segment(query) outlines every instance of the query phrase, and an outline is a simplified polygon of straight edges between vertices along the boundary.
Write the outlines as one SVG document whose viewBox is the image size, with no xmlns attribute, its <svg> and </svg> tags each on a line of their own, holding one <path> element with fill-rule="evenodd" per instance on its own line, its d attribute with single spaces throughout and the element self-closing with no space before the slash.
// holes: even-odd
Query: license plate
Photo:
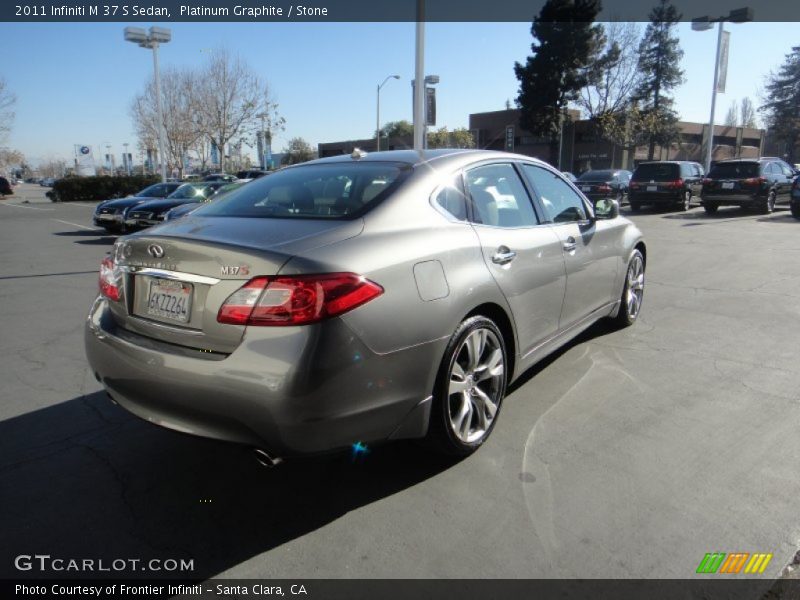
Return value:
<svg viewBox="0 0 800 600">
<path fill-rule="evenodd" d="M 647 186 L 646 191 L 650 192 L 654 192 L 658 191 L 658 186 Z"/>
<path fill-rule="evenodd" d="M 580 191 L 587 192 L 591 190 L 591 187 L 589 186 L 582 186 Z"/>
<path fill-rule="evenodd" d="M 723 188 L 721 189 L 734 189 L 734 183 L 732 182 L 723 182 L 721 187 Z"/>
<path fill-rule="evenodd" d="M 114 220 L 116 216 L 109 214 L 98 214 L 97 217 L 98 220 Z"/>
<path fill-rule="evenodd" d="M 147 315 L 183 323 L 188 322 L 191 309 L 192 285 L 187 283 L 169 280 L 155 279 L 150 282 L 146 311 Z"/>
</svg>

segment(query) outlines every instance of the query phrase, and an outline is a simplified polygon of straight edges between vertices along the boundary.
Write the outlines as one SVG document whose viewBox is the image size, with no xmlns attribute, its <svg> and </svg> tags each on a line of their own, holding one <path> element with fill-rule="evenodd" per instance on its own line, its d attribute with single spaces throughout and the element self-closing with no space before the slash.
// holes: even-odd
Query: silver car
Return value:
<svg viewBox="0 0 800 600">
<path fill-rule="evenodd" d="M 469 455 L 487 439 L 497 421 L 507 385 L 535 363 L 603 317 L 628 326 L 636 320 L 642 303 L 646 250 L 641 233 L 609 199 L 595 207 L 558 171 L 530 157 L 490 151 L 441 150 L 424 152 L 395 151 L 328 158 L 294 166 L 258 180 L 184 217 L 120 239 L 100 267 L 100 293 L 89 311 L 85 332 L 86 351 L 93 373 L 117 403 L 146 420 L 177 431 L 250 445 L 269 463 L 284 455 L 313 453 L 406 438 L 428 438 L 434 446 L 452 454 Z"/>
</svg>

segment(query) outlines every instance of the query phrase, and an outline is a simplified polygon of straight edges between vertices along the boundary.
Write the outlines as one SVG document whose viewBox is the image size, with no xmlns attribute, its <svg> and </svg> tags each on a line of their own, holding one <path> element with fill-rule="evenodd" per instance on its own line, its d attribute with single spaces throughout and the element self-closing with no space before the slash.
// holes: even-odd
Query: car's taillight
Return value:
<svg viewBox="0 0 800 600">
<path fill-rule="evenodd" d="M 632 181 L 629 185 L 629 189 L 638 189 L 640 186 L 640 184 Z"/>
<path fill-rule="evenodd" d="M 743 180 L 742 183 L 743 185 L 752 186 L 760 186 L 767 181 L 765 177 L 752 177 Z"/>
<path fill-rule="evenodd" d="M 667 187 L 671 189 L 679 189 L 683 187 L 684 185 L 684 181 L 680 178 L 678 179 L 667 183 Z"/>
<path fill-rule="evenodd" d="M 702 183 L 704 184 L 702 185 L 709 185 L 713 183 L 714 181 L 713 179 L 709 178 L 704 178 Z"/>
<path fill-rule="evenodd" d="M 597 191 L 599 192 L 608 193 L 606 192 L 611 192 L 611 187 L 606 184 L 602 184 L 598 186 Z"/>
<path fill-rule="evenodd" d="M 99 275 L 99 288 L 102 295 L 114 301 L 118 301 L 121 296 L 121 292 L 115 270 L 115 265 L 112 257 L 108 256 L 102 260 Z"/>
<path fill-rule="evenodd" d="M 381 286 L 358 275 L 350 273 L 333 273 L 314 275 L 261 277 L 253 278 L 228 298 L 218 311 L 217 322 L 229 324 L 267 326 L 302 325 L 312 323 L 347 312 L 381 295 L 384 291 Z"/>
</svg>

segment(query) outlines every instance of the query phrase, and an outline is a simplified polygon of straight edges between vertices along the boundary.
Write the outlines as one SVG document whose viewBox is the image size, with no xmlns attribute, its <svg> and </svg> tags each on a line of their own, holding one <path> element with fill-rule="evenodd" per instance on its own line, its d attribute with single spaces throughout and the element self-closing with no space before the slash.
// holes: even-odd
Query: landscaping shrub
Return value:
<svg viewBox="0 0 800 600">
<path fill-rule="evenodd" d="M 133 176 L 122 176 L 70 177 L 57 180 L 52 189 L 45 194 L 52 202 L 94 201 L 104 200 L 124 197 L 138 192 L 144 188 L 160 181 L 160 177 L 153 175 L 135 175 Z"/>
</svg>

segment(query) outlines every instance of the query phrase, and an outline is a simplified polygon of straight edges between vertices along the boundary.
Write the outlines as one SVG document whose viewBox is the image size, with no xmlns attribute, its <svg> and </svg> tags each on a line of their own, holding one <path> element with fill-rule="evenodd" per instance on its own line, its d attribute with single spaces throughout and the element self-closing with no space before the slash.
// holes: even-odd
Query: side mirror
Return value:
<svg viewBox="0 0 800 600">
<path fill-rule="evenodd" d="M 614 199 L 607 198 L 598 200 L 594 203 L 595 213 L 595 218 L 599 220 L 605 220 L 617 218 L 620 214 L 620 207 L 618 202 Z"/>
</svg>

